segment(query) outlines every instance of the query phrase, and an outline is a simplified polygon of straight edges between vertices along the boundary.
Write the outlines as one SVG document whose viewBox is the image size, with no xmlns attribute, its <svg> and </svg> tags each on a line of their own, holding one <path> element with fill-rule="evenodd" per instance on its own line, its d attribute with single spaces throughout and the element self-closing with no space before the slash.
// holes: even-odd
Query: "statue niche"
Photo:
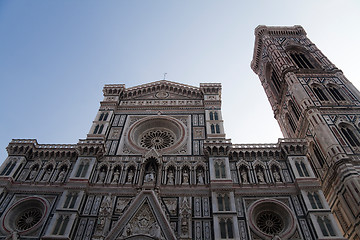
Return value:
<svg viewBox="0 0 360 240">
<path fill-rule="evenodd" d="M 144 175 L 143 181 L 144 185 L 154 185 L 156 184 L 158 171 L 158 166 L 155 158 L 149 158 L 145 164 Z"/>
</svg>

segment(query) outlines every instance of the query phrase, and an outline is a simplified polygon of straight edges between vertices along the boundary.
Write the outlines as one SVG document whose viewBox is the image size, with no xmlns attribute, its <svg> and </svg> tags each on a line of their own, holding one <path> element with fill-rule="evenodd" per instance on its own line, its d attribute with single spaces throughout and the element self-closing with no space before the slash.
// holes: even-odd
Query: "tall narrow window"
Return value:
<svg viewBox="0 0 360 240">
<path fill-rule="evenodd" d="M 220 167 L 221 178 L 226 178 L 226 175 L 225 166 L 224 162 L 221 162 Z"/>
<path fill-rule="evenodd" d="M 220 129 L 219 124 L 216 124 L 216 133 L 220 133 Z"/>
<path fill-rule="evenodd" d="M 13 162 L 9 161 L 1 173 L 1 175 L 4 175 L 10 167 L 12 163 Z"/>
<path fill-rule="evenodd" d="M 80 177 L 81 174 L 84 167 L 84 162 L 81 162 L 79 166 L 76 174 L 75 177 Z"/>
<path fill-rule="evenodd" d="M 104 113 L 101 113 L 100 118 L 99 116 L 99 121 L 102 121 L 104 117 Z"/>
<path fill-rule="evenodd" d="M 218 210 L 220 211 L 224 211 L 223 196 L 222 195 L 218 195 L 217 199 L 218 203 Z"/>
<path fill-rule="evenodd" d="M 89 167 L 89 163 L 87 161 L 86 164 L 85 164 L 81 174 L 81 177 L 85 177 L 85 176 L 87 172 Z"/>
<path fill-rule="evenodd" d="M 70 202 L 72 198 L 72 194 L 70 193 L 68 193 L 66 197 L 65 204 L 64 202 L 63 208 L 68 208 Z"/>
<path fill-rule="evenodd" d="M 94 128 L 93 134 L 97 134 L 99 127 L 99 125 L 96 125 L 95 130 Z"/>
<path fill-rule="evenodd" d="M 104 126 L 103 124 L 102 124 L 99 129 L 98 134 L 102 134 L 102 133 Z"/>
<path fill-rule="evenodd" d="M 304 174 L 300 166 L 299 162 L 296 161 L 295 164 L 296 167 L 300 177 L 304 177 Z"/>
<path fill-rule="evenodd" d="M 314 199 L 313 195 L 309 192 L 308 194 L 308 198 L 312 208 L 315 209 L 317 209 L 317 206 Z"/>
<path fill-rule="evenodd" d="M 104 117 L 103 121 L 106 121 L 109 115 L 109 113 L 106 113 Z"/>
<path fill-rule="evenodd" d="M 220 168 L 219 163 L 215 163 L 215 176 L 216 178 L 220 178 Z"/>
<path fill-rule="evenodd" d="M 214 112 L 214 118 L 215 120 L 219 120 L 218 115 L 218 113 L 216 112 Z"/>
<path fill-rule="evenodd" d="M 221 239 L 232 239 L 234 238 L 233 231 L 233 224 L 231 219 L 221 219 L 219 223 L 220 227 L 220 233 Z"/>
<path fill-rule="evenodd" d="M 328 98 L 320 87 L 315 87 L 317 86 L 313 87 L 313 90 L 316 95 L 320 101 L 329 101 L 329 99 Z"/>
<path fill-rule="evenodd" d="M 345 101 L 345 99 L 342 95 L 337 88 L 331 86 L 331 87 L 328 88 L 330 93 L 335 100 L 340 101 Z"/>
<path fill-rule="evenodd" d="M 225 212 L 226 211 L 230 211 L 230 200 L 228 195 L 227 193 L 224 197 Z"/>
<path fill-rule="evenodd" d="M 322 155 L 319 150 L 317 146 L 315 144 L 313 149 L 314 153 L 314 154 L 319 163 L 319 164 L 321 167 L 321 168 L 323 167 L 325 162 L 322 156 Z"/>
<path fill-rule="evenodd" d="M 313 195 L 318 209 L 322 209 L 323 207 L 320 197 L 318 194 L 319 193 L 314 192 L 314 194 Z"/>
<path fill-rule="evenodd" d="M 211 133 L 214 134 L 215 132 L 215 128 L 214 124 L 211 124 Z"/>
<path fill-rule="evenodd" d="M 271 79 L 275 88 L 278 93 L 280 92 L 281 86 L 280 80 L 276 72 L 274 71 L 272 71 Z"/>
<path fill-rule="evenodd" d="M 220 222 L 220 234 L 222 239 L 226 239 L 227 238 L 226 223 L 224 219 L 221 219 Z"/>
<path fill-rule="evenodd" d="M 210 114 L 210 120 L 214 120 L 214 116 L 213 112 L 210 112 L 209 116 Z"/>
<path fill-rule="evenodd" d="M 55 227 L 52 234 L 55 235 L 64 235 L 65 231 L 69 221 L 69 216 L 60 216 L 57 220 Z"/>
<path fill-rule="evenodd" d="M 6 173 L 6 175 L 9 175 L 12 171 L 16 165 L 16 162 L 14 161 Z"/>
<path fill-rule="evenodd" d="M 228 238 L 231 238 L 229 239 L 233 238 L 233 225 L 231 220 L 229 218 L 227 221 L 227 232 Z"/>
<path fill-rule="evenodd" d="M 295 116 L 298 121 L 300 117 L 300 114 L 297 108 L 291 100 L 289 103 L 291 109 Z"/>
<path fill-rule="evenodd" d="M 289 124 L 291 128 L 294 133 L 296 132 L 296 125 L 293 120 L 291 116 L 288 114 L 286 116 L 288 120 Z"/>
<path fill-rule="evenodd" d="M 309 173 L 308 172 L 305 163 L 304 165 L 304 161 L 303 163 L 302 160 L 300 164 L 303 172 L 306 177 L 309 177 Z"/>
<path fill-rule="evenodd" d="M 319 225 L 322 232 L 323 236 L 336 236 L 336 235 L 334 231 L 333 227 L 330 220 L 326 216 L 322 218 L 320 217 L 317 218 L 317 221 Z"/>
<path fill-rule="evenodd" d="M 77 193 L 73 193 L 72 196 L 72 198 L 69 208 L 74 208 L 78 195 Z"/>
<path fill-rule="evenodd" d="M 360 146 L 360 143 L 358 139 L 352 130 L 346 126 L 341 126 L 341 131 L 342 133 L 350 144 L 351 146 L 356 147 Z"/>
</svg>

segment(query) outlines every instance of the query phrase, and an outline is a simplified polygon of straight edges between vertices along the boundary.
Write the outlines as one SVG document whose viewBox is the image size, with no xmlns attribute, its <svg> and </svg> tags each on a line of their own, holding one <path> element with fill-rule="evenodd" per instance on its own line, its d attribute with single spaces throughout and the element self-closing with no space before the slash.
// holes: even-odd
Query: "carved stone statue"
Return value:
<svg viewBox="0 0 360 240">
<path fill-rule="evenodd" d="M 155 172 L 152 166 L 150 166 L 149 169 L 146 174 L 144 180 L 145 183 L 151 183 L 155 181 Z"/>
<path fill-rule="evenodd" d="M 105 174 L 105 169 L 104 168 L 100 170 L 102 171 L 100 171 L 97 183 L 103 183 L 105 179 L 106 173 Z"/>
<path fill-rule="evenodd" d="M 105 197 L 104 198 L 100 206 L 99 214 L 102 216 L 107 216 L 111 214 L 112 204 L 111 196 L 109 195 Z"/>
<path fill-rule="evenodd" d="M 183 173 L 183 183 L 181 184 L 189 184 L 189 176 L 188 171 L 186 168 Z"/>
<path fill-rule="evenodd" d="M 133 169 L 130 169 L 128 173 L 127 181 L 128 183 L 132 183 L 133 178 L 134 174 L 134 173 Z"/>
<path fill-rule="evenodd" d="M 112 183 L 118 183 L 120 175 L 119 169 L 116 169 L 116 170 L 113 175 L 113 178 Z"/>
<path fill-rule="evenodd" d="M 199 185 L 200 185 L 204 184 L 204 174 L 202 170 L 203 169 L 200 169 L 197 174 L 197 181 Z"/>
<path fill-rule="evenodd" d="M 258 180 L 260 183 L 264 183 L 265 182 L 264 175 L 264 174 L 259 168 L 256 174 L 258 179 Z"/>
<path fill-rule="evenodd" d="M 65 169 L 62 169 L 58 175 L 56 182 L 63 182 L 65 175 L 66 172 Z"/>
<path fill-rule="evenodd" d="M 247 172 L 244 168 L 241 172 L 241 177 L 242 183 L 248 183 L 248 179 Z"/>
<path fill-rule="evenodd" d="M 50 175 L 52 171 L 52 169 L 48 168 L 43 176 L 42 181 L 48 181 L 50 177 Z"/>
<path fill-rule="evenodd" d="M 273 174 L 274 178 L 276 182 L 281 182 L 281 178 L 279 173 L 277 169 L 274 169 Z"/>
<path fill-rule="evenodd" d="M 38 168 L 36 167 L 34 167 L 31 171 L 28 178 L 29 180 L 33 180 L 35 178 L 38 171 Z"/>
<path fill-rule="evenodd" d="M 174 185 L 174 174 L 172 169 L 170 169 L 168 173 L 168 179 L 167 184 L 170 185 Z"/>
</svg>

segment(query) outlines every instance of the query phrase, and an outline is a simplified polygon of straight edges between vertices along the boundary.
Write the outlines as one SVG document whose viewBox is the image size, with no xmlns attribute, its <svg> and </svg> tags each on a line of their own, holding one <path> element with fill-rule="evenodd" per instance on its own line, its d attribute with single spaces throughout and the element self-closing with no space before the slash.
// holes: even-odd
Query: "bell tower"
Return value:
<svg viewBox="0 0 360 240">
<path fill-rule="evenodd" d="M 323 191 L 338 222 L 341 227 L 345 237 L 349 239 L 360 239 L 360 101 L 360 93 L 336 66 L 330 62 L 318 48 L 307 38 L 305 30 L 301 26 L 285 27 L 276 27 L 258 26 L 255 31 L 255 48 L 251 66 L 253 70 L 259 77 L 273 110 L 275 118 L 278 122 L 285 138 L 302 138 L 308 141 L 308 155 L 313 169 L 322 186 Z"/>
</svg>

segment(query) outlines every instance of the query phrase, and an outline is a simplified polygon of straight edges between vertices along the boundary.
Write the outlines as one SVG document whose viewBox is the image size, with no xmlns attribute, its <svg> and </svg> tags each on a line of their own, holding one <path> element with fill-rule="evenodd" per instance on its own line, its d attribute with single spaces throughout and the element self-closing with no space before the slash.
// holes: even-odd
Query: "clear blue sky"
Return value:
<svg viewBox="0 0 360 240">
<path fill-rule="evenodd" d="M 302 25 L 310 38 L 334 64 L 344 71 L 345 75 L 359 88 L 360 80 L 357 72 L 360 53 L 359 41 L 360 1 L 330 1 L 265 1 L 211 0 L 150 0 L 97 1 L 53 0 L 0 0 L 0 74 L 1 84 L 0 105 L 2 114 L 0 120 L 0 163 L 7 157 L 5 149 L 12 138 L 37 138 L 39 143 L 77 143 L 78 139 L 85 138 L 98 109 L 103 85 L 109 83 L 124 83 L 129 87 L 162 79 L 163 73 L 168 72 L 167 80 L 198 86 L 202 82 L 221 82 L 223 86 L 223 115 L 227 137 L 234 143 L 260 143 L 277 142 L 277 138 L 282 137 L 257 76 L 250 70 L 254 41 L 254 30 L 257 25 Z"/>
</svg>

